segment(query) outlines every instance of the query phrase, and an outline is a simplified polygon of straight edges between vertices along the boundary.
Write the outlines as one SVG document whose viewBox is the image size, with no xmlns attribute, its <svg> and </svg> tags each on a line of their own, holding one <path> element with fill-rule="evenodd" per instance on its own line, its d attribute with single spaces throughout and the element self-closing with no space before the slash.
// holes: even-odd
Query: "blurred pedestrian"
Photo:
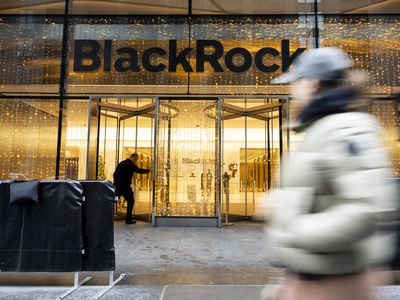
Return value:
<svg viewBox="0 0 400 300">
<path fill-rule="evenodd" d="M 293 130 L 304 135 L 297 149 L 289 154 L 284 164 L 281 182 L 281 188 L 273 193 L 276 203 L 268 231 L 275 264 L 286 268 L 285 282 L 275 295 L 270 295 L 266 289 L 263 295 L 265 299 L 288 300 L 356 300 L 373 299 L 371 272 L 376 268 L 385 265 L 394 253 L 394 245 L 395 239 L 392 225 L 396 219 L 398 194 L 395 185 L 387 178 L 392 176 L 388 154 L 381 142 L 379 125 L 372 115 L 359 111 L 367 102 L 359 96 L 361 76 L 348 69 L 353 65 L 351 60 L 342 50 L 335 48 L 321 48 L 308 51 L 296 61 L 294 70 L 278 77 L 274 83 L 291 83 L 291 92 L 294 99 L 304 106 L 295 123 Z M 353 84 L 348 84 L 349 77 Z"/>
<path fill-rule="evenodd" d="M 134 224 L 137 222 L 132 219 L 132 215 L 134 204 L 134 195 L 131 187 L 133 174 L 136 173 L 142 174 L 149 173 L 151 169 L 142 169 L 137 166 L 138 154 L 134 153 L 127 159 L 120 162 L 117 166 L 115 171 L 113 175 L 114 180 L 114 184 L 116 188 L 116 194 L 118 197 L 123 196 L 127 203 L 126 224 Z"/>
</svg>

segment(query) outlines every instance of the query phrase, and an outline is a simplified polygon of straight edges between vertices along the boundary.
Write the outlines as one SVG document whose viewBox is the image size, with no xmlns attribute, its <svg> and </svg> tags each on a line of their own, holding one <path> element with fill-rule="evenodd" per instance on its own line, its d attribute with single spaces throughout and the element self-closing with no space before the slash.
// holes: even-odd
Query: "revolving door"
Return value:
<svg viewBox="0 0 400 300">
<path fill-rule="evenodd" d="M 153 154 L 153 136 L 155 103 L 153 98 L 137 98 L 129 97 L 109 98 L 103 97 L 92 99 L 98 106 L 99 117 L 98 128 L 97 155 L 97 179 L 113 181 L 113 174 L 118 163 L 123 160 L 127 159 L 133 153 L 138 153 L 137 167 L 151 170 Z M 135 200 L 134 209 L 134 215 L 136 219 L 149 222 L 151 221 L 152 206 L 152 174 L 138 174 L 134 173 L 131 187 L 134 193 Z M 124 219 L 126 215 L 127 202 L 121 197 L 116 205 L 115 219 Z M 94 121 L 93 125 L 98 125 Z"/>
<path fill-rule="evenodd" d="M 155 125 L 155 140 L 153 190 L 153 225 L 158 226 L 219 226 L 220 188 L 221 134 L 220 130 L 221 120 L 218 108 L 219 99 L 197 99 L 161 98 L 156 100 Z"/>
<path fill-rule="evenodd" d="M 135 194 L 135 218 L 152 222 L 154 226 L 204 226 L 213 227 L 235 220 L 250 219 L 260 211 L 262 202 L 268 198 L 269 191 L 279 185 L 281 160 L 282 154 L 288 150 L 289 140 L 288 124 L 289 120 L 288 101 L 287 97 L 250 97 L 246 98 L 237 96 L 228 98 L 192 97 L 98 99 L 100 118 L 98 134 L 98 166 L 97 178 L 112 180 L 112 174 L 118 162 L 135 152 L 139 154 L 139 167 L 152 169 L 152 173 L 143 175 L 135 175 L 132 181 L 132 188 Z M 125 208 L 123 200 L 117 208 L 119 214 L 124 213 Z"/>
<path fill-rule="evenodd" d="M 250 219 L 265 214 L 265 205 L 269 200 L 269 192 L 280 185 L 280 177 L 282 158 L 283 154 L 289 150 L 289 118 L 288 96 L 272 96 L 259 97 L 224 97 L 221 104 L 222 108 L 222 159 L 223 187 L 221 212 L 225 215 L 224 222 Z"/>
</svg>

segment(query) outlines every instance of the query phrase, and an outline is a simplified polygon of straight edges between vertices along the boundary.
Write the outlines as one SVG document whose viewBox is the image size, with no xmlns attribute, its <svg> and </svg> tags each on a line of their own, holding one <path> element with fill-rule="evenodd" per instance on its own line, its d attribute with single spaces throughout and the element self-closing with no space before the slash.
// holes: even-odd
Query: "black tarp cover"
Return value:
<svg viewBox="0 0 400 300">
<path fill-rule="evenodd" d="M 41 181 L 39 185 L 39 203 L 10 204 L 10 186 L 13 181 L 0 181 L 0 272 L 69 272 L 86 270 L 95 271 L 104 271 L 115 270 L 115 256 L 113 222 L 113 206 L 115 194 L 114 186 L 109 181 L 77 181 L 56 180 L 52 181 Z"/>
<path fill-rule="evenodd" d="M 0 227 L 1 252 L 0 262 L 3 267 L 1 271 L 36 272 L 55 272 L 80 271 L 82 267 L 82 232 L 81 217 L 83 193 L 82 185 L 76 181 L 41 181 L 39 187 L 39 200 L 37 204 L 9 205 L 9 188 L 12 183 L 4 183 L 0 185 L 1 192 L 0 207 L 1 222 Z"/>
<path fill-rule="evenodd" d="M 85 250 L 83 258 L 83 271 L 106 271 L 115 270 L 115 255 L 113 226 L 114 220 L 113 209 L 115 194 L 115 187 L 108 181 L 80 181 L 84 189 L 85 200 L 83 204 L 83 239 Z"/>
<path fill-rule="evenodd" d="M 10 181 L 0 181 L 0 271 L 17 271 L 19 266 L 20 250 L 22 227 L 22 221 L 23 211 L 22 206 L 16 205 L 10 206 Z"/>
</svg>

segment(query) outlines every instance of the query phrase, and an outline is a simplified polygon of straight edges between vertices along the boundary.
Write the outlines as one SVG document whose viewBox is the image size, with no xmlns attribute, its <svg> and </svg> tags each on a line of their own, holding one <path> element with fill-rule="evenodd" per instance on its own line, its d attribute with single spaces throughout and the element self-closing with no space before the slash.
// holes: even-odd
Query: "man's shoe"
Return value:
<svg viewBox="0 0 400 300">
<path fill-rule="evenodd" d="M 131 224 L 135 224 L 136 222 L 136 220 L 126 220 L 126 222 L 124 222 L 128 225 Z"/>
</svg>

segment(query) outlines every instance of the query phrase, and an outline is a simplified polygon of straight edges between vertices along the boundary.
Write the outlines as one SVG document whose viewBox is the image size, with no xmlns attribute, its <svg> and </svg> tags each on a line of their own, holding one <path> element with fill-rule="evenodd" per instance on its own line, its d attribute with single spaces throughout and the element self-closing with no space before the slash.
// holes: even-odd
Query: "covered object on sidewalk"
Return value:
<svg viewBox="0 0 400 300">
<path fill-rule="evenodd" d="M 94 271 L 110 271 L 115 270 L 115 256 L 113 222 L 114 187 L 107 181 L 87 181 L 83 182 L 75 181 L 59 180 L 55 181 L 40 181 L 38 194 L 39 198 L 39 203 L 10 204 L 10 192 L 12 185 L 18 183 L 13 181 L 0 181 L 0 271 L 5 272 L 59 272 Z"/>
</svg>

